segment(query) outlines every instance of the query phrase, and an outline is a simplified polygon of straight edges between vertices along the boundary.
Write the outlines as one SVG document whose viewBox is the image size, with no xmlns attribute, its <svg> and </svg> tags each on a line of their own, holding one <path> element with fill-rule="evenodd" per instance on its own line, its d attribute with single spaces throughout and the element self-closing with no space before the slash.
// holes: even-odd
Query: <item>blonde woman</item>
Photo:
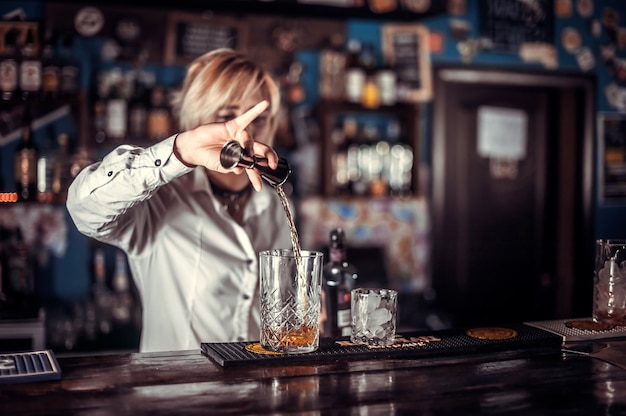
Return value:
<svg viewBox="0 0 626 416">
<path fill-rule="evenodd" d="M 227 342 L 259 339 L 258 252 L 266 249 L 291 247 L 290 235 L 284 211 L 276 193 L 270 186 L 263 186 L 261 178 L 254 170 L 236 168 L 229 172 L 219 165 L 219 152 L 226 141 L 235 139 L 250 152 L 267 157 L 270 167 L 276 168 L 278 158 L 272 148 L 280 101 L 278 87 L 270 74 L 238 52 L 230 49 L 219 49 L 203 55 L 190 64 L 174 105 L 181 132 L 147 148 L 125 145 L 119 146 L 100 161 L 82 170 L 70 187 L 67 208 L 79 231 L 92 238 L 120 248 L 127 254 L 131 271 L 142 300 L 143 320 L 140 348 L 142 352 L 200 348 L 200 342 Z"/>
</svg>

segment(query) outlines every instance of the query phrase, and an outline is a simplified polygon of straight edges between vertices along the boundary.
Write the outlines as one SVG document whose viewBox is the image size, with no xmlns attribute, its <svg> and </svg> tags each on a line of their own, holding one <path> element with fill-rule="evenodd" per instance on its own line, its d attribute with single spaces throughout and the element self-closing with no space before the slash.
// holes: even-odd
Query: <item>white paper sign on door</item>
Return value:
<svg viewBox="0 0 626 416">
<path fill-rule="evenodd" d="M 499 107 L 481 106 L 478 109 L 477 126 L 478 124 L 477 151 L 480 156 L 489 158 L 513 160 L 521 160 L 526 156 L 527 134 L 527 127 L 528 117 L 525 111 L 517 109 Z"/>
</svg>

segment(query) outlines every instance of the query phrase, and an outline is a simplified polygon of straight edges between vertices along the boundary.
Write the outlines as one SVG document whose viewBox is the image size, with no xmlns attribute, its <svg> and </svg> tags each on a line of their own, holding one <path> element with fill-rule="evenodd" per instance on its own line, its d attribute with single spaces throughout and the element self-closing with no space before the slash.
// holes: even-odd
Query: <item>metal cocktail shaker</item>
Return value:
<svg viewBox="0 0 626 416">
<path fill-rule="evenodd" d="M 224 144 L 220 154 L 220 162 L 222 166 L 227 169 L 238 167 L 257 170 L 262 178 L 275 188 L 284 184 L 291 172 L 291 169 L 287 160 L 283 158 L 279 158 L 278 163 L 278 167 L 274 170 L 266 165 L 267 159 L 255 155 L 249 156 L 237 141 L 231 140 Z"/>
</svg>

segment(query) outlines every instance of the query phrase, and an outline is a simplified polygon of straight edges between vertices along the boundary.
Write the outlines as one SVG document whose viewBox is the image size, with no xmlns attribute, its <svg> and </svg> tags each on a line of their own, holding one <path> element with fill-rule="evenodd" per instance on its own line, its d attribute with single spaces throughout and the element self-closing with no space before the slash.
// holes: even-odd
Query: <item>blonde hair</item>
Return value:
<svg viewBox="0 0 626 416">
<path fill-rule="evenodd" d="M 269 118 L 272 136 L 277 126 L 276 121 L 280 106 L 280 91 L 273 77 L 264 69 L 250 60 L 240 52 L 226 48 L 221 48 L 209 52 L 197 58 L 189 65 L 181 89 L 173 97 L 172 106 L 174 113 L 177 118 L 180 130 L 190 130 L 204 123 L 215 121 L 218 111 L 229 104 L 243 100 L 259 91 L 265 99 L 269 100 Z"/>
</svg>

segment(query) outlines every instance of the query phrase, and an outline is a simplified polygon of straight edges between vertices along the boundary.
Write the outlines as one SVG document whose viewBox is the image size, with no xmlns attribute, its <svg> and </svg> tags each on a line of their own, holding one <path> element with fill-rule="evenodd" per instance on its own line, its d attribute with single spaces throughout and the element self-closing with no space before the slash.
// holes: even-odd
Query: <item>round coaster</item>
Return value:
<svg viewBox="0 0 626 416">
<path fill-rule="evenodd" d="M 482 327 L 480 328 L 473 328 L 466 331 L 466 335 L 474 338 L 490 340 L 502 340 L 509 339 L 517 337 L 518 333 L 514 330 L 509 328 L 493 327 Z"/>
<path fill-rule="evenodd" d="M 592 320 L 573 320 L 565 322 L 565 326 L 569 328 L 590 331 L 605 331 L 613 329 L 615 326 L 611 324 L 607 323 L 596 322 Z"/>
<path fill-rule="evenodd" d="M 256 343 L 247 344 L 245 348 L 247 351 L 258 354 L 271 355 L 283 355 L 283 353 L 271 351 L 264 349 L 258 342 Z"/>
</svg>

